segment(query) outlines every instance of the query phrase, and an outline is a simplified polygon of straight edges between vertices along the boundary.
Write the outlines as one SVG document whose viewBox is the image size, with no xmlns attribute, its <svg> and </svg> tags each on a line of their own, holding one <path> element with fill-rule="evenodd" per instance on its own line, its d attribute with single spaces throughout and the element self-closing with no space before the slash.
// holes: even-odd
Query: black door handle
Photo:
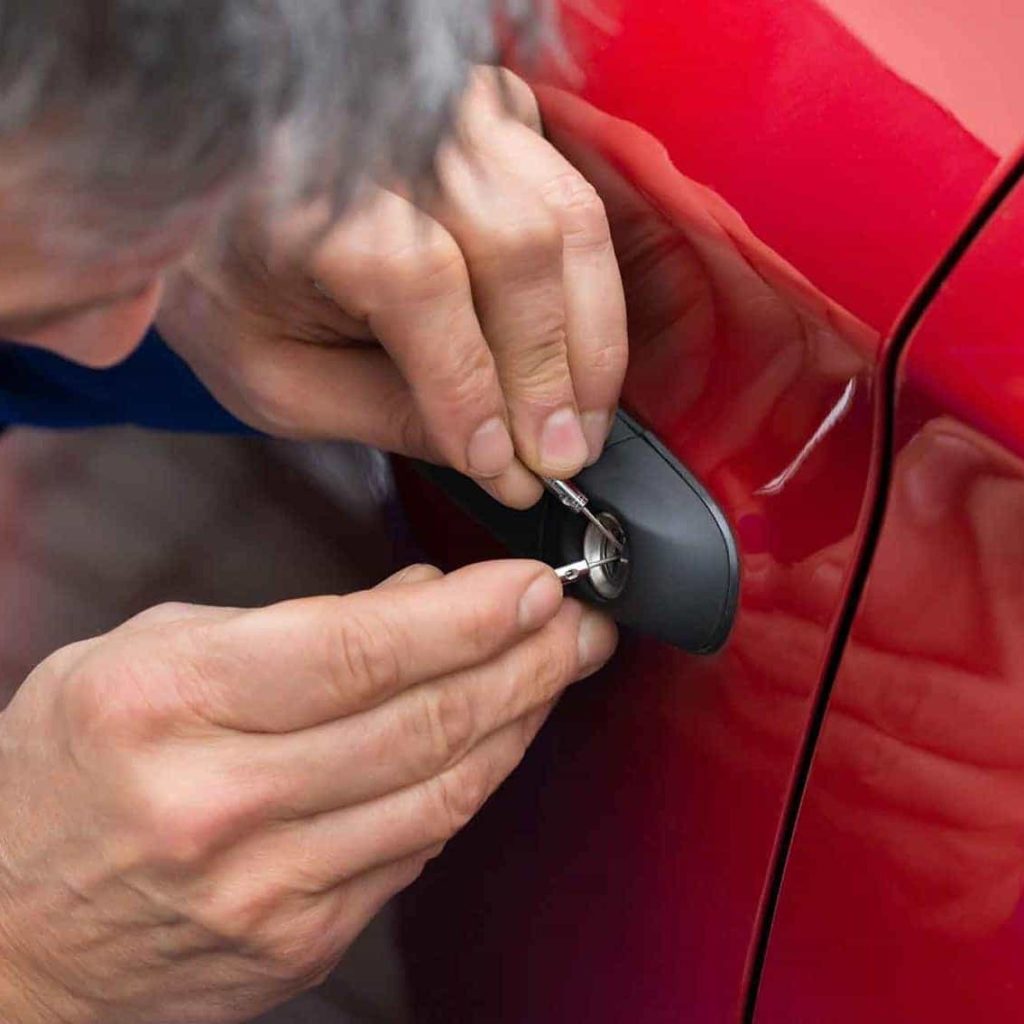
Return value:
<svg viewBox="0 0 1024 1024">
<path fill-rule="evenodd" d="M 573 480 L 590 499 L 590 509 L 625 537 L 625 565 L 610 565 L 573 585 L 575 595 L 608 611 L 619 622 L 692 653 L 711 654 L 724 644 L 735 617 L 739 586 L 739 560 L 734 537 L 723 512 L 689 471 L 651 434 L 620 411 L 601 459 Z M 595 562 L 608 542 L 581 516 L 573 514 L 548 493 L 528 511 L 509 510 L 456 471 L 419 464 L 421 471 L 440 486 L 463 509 L 491 531 L 515 555 L 561 564 L 586 557 Z"/>
</svg>

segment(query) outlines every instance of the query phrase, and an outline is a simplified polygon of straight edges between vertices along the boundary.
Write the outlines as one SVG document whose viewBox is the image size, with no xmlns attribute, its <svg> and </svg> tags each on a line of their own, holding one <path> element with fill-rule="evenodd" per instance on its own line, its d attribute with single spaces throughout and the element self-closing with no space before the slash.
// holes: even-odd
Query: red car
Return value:
<svg viewBox="0 0 1024 1024">
<path fill-rule="evenodd" d="M 628 293 L 633 351 L 623 408 L 685 469 L 738 556 L 715 584 L 677 562 L 636 566 L 624 587 L 652 599 L 653 628 L 637 613 L 615 664 L 597 681 L 572 690 L 517 774 L 427 873 L 406 904 L 404 931 L 419 1019 L 433 1023 L 842 1024 L 1024 1020 L 1024 183 L 1024 8 L 1015 0 L 631 0 L 608 25 L 580 18 L 582 84 L 541 90 L 548 133 L 597 185 L 609 213 Z M 481 551 L 478 532 L 408 481 L 414 527 L 436 558 L 461 563 Z M 703 643 L 670 635 L 674 615 L 718 585 L 722 628 Z M 672 500 L 639 496 L 622 525 L 651 509 L 684 532 L 690 514 Z M 734 623 L 727 593 L 739 572 Z"/>
</svg>

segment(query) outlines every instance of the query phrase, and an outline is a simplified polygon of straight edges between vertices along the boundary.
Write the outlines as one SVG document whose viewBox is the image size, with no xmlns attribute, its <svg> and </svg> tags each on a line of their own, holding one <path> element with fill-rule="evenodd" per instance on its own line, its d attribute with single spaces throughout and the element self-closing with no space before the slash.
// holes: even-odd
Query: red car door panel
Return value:
<svg viewBox="0 0 1024 1024">
<path fill-rule="evenodd" d="M 584 48 L 585 85 L 574 94 L 548 87 L 540 96 L 549 135 L 594 181 L 607 207 L 627 288 L 632 361 L 623 404 L 699 477 L 733 524 L 741 552 L 741 598 L 735 630 L 719 655 L 697 659 L 643 638 L 626 638 L 614 666 L 569 694 L 516 775 L 425 875 L 406 904 L 405 935 L 418 1019 L 428 1022 L 721 1022 L 740 1016 L 772 874 L 777 838 L 821 679 L 873 505 L 881 360 L 899 316 L 954 242 L 997 173 L 1001 155 L 894 65 L 900 39 L 887 35 L 884 61 L 823 7 L 807 0 L 647 0 L 623 5 L 619 32 L 591 32 Z M 451 565 L 481 554 L 480 536 L 418 485 L 406 483 L 407 509 L 427 552 Z"/>
<path fill-rule="evenodd" d="M 892 479 L 884 526 L 836 681 L 801 809 L 769 949 L 757 1023 L 802 1021 L 857 1022 L 1017 1022 L 1024 1018 L 1024 526 L 1024 188 L 1018 187 L 967 252 L 914 335 L 901 359 L 896 409 Z"/>
</svg>

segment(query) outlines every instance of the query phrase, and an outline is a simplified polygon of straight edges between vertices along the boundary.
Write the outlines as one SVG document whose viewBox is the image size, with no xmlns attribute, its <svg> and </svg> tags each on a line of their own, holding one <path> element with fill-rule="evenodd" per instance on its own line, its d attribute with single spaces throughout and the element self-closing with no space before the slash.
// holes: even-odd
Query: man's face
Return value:
<svg viewBox="0 0 1024 1024">
<path fill-rule="evenodd" d="M 37 346 L 88 366 L 105 367 L 120 361 L 133 351 L 154 319 L 161 295 L 163 274 L 182 258 L 197 238 L 201 218 L 191 215 L 141 238 L 107 247 L 91 243 L 87 253 L 81 244 L 62 245 L 60 227 L 51 223 L 44 232 L 29 215 L 4 216 L 9 195 L 0 200 L 0 339 Z"/>
</svg>

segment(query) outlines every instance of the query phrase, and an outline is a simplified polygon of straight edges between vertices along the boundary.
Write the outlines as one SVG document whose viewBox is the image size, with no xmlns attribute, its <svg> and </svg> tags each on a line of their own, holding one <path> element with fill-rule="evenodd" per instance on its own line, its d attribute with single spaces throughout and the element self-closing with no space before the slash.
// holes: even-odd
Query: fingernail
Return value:
<svg viewBox="0 0 1024 1024">
<path fill-rule="evenodd" d="M 471 438 L 467 450 L 467 462 L 471 473 L 476 476 L 487 478 L 498 476 L 508 468 L 514 457 L 513 443 L 507 428 L 501 418 L 495 417 L 478 428 Z"/>
<path fill-rule="evenodd" d="M 587 443 L 589 453 L 586 465 L 593 465 L 601 456 L 607 439 L 611 415 L 605 411 L 592 411 L 582 414 L 581 419 L 583 433 Z"/>
<path fill-rule="evenodd" d="M 540 459 L 546 471 L 551 475 L 567 474 L 577 471 L 585 462 L 588 456 L 588 446 L 582 430 L 579 418 L 572 408 L 564 408 L 550 415 L 543 426 L 540 441 Z"/>
<path fill-rule="evenodd" d="M 518 619 L 520 627 L 524 630 L 535 630 L 552 618 L 563 601 L 563 587 L 553 572 L 545 570 L 532 580 L 520 599 L 518 607 Z"/>
<path fill-rule="evenodd" d="M 594 670 L 604 664 L 614 652 L 617 642 L 617 631 L 613 623 L 605 616 L 593 610 L 585 609 L 581 618 L 578 633 L 578 646 L 579 670 L 584 673 Z"/>
</svg>

